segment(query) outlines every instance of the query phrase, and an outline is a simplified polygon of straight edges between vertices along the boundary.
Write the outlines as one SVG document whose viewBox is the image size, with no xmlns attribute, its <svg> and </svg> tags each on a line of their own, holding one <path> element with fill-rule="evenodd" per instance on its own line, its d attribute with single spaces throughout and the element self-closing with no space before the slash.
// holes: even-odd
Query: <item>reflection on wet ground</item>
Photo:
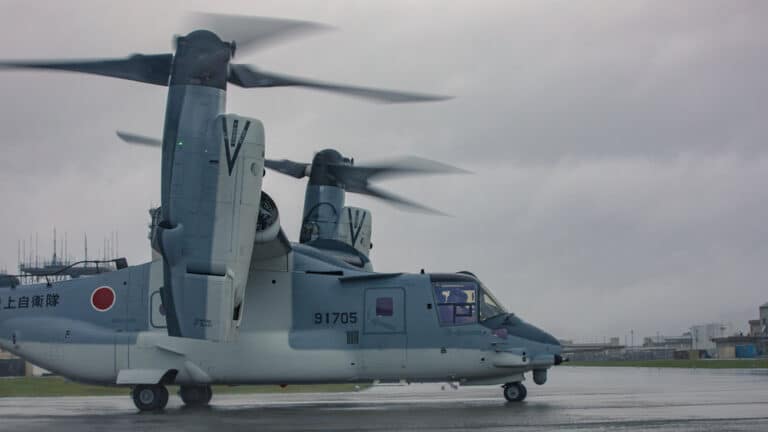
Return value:
<svg viewBox="0 0 768 432">
<path fill-rule="evenodd" d="M 206 431 L 301 430 L 356 430 L 379 431 L 404 430 L 568 430 L 589 431 L 593 430 L 758 431 L 768 430 L 768 370 L 690 370 L 672 369 L 559 367 L 551 371 L 549 383 L 541 387 L 528 382 L 528 400 L 519 404 L 509 404 L 504 401 L 499 387 L 463 387 L 456 390 L 447 385 L 427 384 L 404 386 L 379 386 L 359 393 L 275 394 L 214 396 L 213 407 L 201 410 L 184 409 L 178 397 L 171 397 L 167 411 L 155 414 L 138 414 L 128 397 L 26 398 L 0 398 L 0 430 L 26 431 L 97 430 L 121 431 L 150 430 Z"/>
</svg>

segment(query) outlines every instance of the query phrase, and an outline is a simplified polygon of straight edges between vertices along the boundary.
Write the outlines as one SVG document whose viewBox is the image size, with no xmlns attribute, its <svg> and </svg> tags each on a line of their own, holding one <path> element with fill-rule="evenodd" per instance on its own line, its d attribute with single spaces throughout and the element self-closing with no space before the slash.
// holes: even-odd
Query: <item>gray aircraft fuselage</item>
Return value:
<svg viewBox="0 0 768 432">
<path fill-rule="evenodd" d="M 168 336 L 159 290 L 163 282 L 163 263 L 156 261 L 105 274 L 54 283 L 0 288 L 0 346 L 46 369 L 78 381 L 112 385 L 154 384 L 161 381 L 182 384 L 310 383 L 363 382 L 375 380 L 458 381 L 468 384 L 489 384 L 523 380 L 523 373 L 534 370 L 538 383 L 562 351 L 557 339 L 504 311 L 492 310 L 499 314 L 479 322 L 485 296 L 494 301 L 476 278 L 468 274 L 383 274 L 360 271 L 309 246 L 294 244 L 291 251 L 270 261 L 254 261 L 247 287 L 242 320 L 237 338 L 229 343 Z M 93 294 L 100 287 L 110 287 L 115 293 L 114 303 L 104 312 L 94 306 Z M 441 289 L 458 285 L 468 296 L 455 303 Z"/>
<path fill-rule="evenodd" d="M 94 73 L 169 86 L 162 149 L 161 211 L 152 240 L 157 256 L 152 262 L 98 275 L 53 283 L 0 288 L 0 346 L 46 369 L 78 381 L 135 386 L 177 383 L 183 385 L 267 383 L 365 382 L 370 380 L 459 381 L 468 384 L 519 383 L 530 370 L 536 383 L 544 384 L 547 369 L 560 361 L 561 347 L 555 338 L 505 311 L 476 277 L 466 274 L 378 274 L 351 266 L 325 249 L 305 244 L 289 245 L 283 234 L 272 238 L 256 231 L 264 161 L 264 131 L 260 121 L 225 113 L 227 81 L 247 87 L 295 84 L 254 78 L 255 71 L 230 63 L 235 46 L 204 30 L 177 38 L 176 54 L 138 57 L 119 61 L 119 71 L 109 62 L 61 64 L 18 64 L 22 67 L 40 67 Z M 309 212 L 308 222 L 317 223 L 321 241 L 326 233 L 325 214 Z M 336 190 L 313 191 L 322 200 L 342 203 Z"/>
</svg>

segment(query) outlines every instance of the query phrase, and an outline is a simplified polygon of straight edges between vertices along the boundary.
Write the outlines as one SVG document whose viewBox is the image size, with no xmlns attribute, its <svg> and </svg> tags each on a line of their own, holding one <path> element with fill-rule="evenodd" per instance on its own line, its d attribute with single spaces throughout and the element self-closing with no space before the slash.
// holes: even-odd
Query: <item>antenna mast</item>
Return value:
<svg viewBox="0 0 768 432">
<path fill-rule="evenodd" d="M 56 242 L 57 238 L 56 233 L 56 229 L 54 226 L 53 231 L 53 261 L 54 265 L 56 263 L 57 251 L 57 247 Z"/>
</svg>

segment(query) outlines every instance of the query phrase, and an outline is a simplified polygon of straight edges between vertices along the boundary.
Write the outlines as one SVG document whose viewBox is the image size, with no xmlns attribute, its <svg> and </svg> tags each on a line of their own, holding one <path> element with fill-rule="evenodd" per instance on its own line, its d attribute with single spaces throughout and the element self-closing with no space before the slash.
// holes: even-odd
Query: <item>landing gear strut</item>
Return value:
<svg viewBox="0 0 768 432">
<path fill-rule="evenodd" d="M 521 402 L 526 398 L 527 394 L 527 389 L 522 383 L 518 382 L 514 382 L 512 383 L 508 383 L 503 386 L 503 394 L 507 401 L 512 402 Z"/>
<path fill-rule="evenodd" d="M 153 385 L 137 385 L 132 390 L 132 398 L 136 407 L 141 411 L 157 411 L 162 410 L 167 406 L 169 395 L 167 389 L 162 385 L 157 384 Z"/>
<path fill-rule="evenodd" d="M 186 406 L 193 407 L 207 406 L 212 398 L 212 390 L 210 386 L 180 386 L 179 395 Z"/>
</svg>

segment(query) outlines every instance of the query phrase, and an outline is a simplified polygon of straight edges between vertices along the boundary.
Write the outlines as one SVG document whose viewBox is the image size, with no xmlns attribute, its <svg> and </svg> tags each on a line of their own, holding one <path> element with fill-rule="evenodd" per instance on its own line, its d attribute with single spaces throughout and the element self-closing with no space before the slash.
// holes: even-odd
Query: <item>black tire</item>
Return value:
<svg viewBox="0 0 768 432">
<path fill-rule="evenodd" d="M 166 387 L 161 385 L 159 386 L 160 398 L 160 402 L 158 408 L 158 410 L 163 410 L 166 408 L 169 398 L 169 393 Z"/>
<path fill-rule="evenodd" d="M 186 406 L 193 407 L 207 406 L 212 398 L 212 390 L 210 386 L 180 386 L 179 395 Z"/>
<path fill-rule="evenodd" d="M 208 405 L 210 402 L 212 398 L 213 392 L 212 394 L 212 389 L 210 386 L 206 386 L 207 390 L 207 396 L 205 400 L 205 404 Z"/>
<path fill-rule="evenodd" d="M 505 384 L 503 388 L 503 392 L 505 399 L 509 402 L 521 402 L 526 398 L 527 394 L 527 389 L 523 384 L 519 382 Z"/>
<path fill-rule="evenodd" d="M 163 385 L 138 385 L 132 389 L 132 398 L 135 405 L 140 411 L 156 411 L 164 409 L 168 401 L 168 391 Z"/>
</svg>

